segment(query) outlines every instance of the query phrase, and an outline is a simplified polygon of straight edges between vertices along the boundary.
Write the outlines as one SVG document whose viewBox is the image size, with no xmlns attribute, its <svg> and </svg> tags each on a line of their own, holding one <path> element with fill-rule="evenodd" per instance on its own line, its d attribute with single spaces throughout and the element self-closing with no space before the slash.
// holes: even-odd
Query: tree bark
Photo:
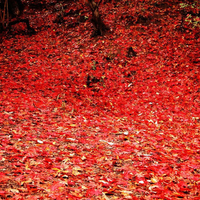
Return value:
<svg viewBox="0 0 200 200">
<path fill-rule="evenodd" d="M 93 0 L 88 0 L 89 6 L 92 12 L 92 22 L 94 26 L 95 30 L 95 34 L 98 35 L 102 35 L 106 32 L 105 31 L 109 29 L 103 22 L 99 13 L 99 8 L 98 10 L 100 3 L 103 1 L 101 0 L 98 3 L 98 4 Z"/>
<path fill-rule="evenodd" d="M 28 19 L 22 19 L 20 16 L 22 15 L 24 8 L 23 4 L 21 0 L 2 0 L 0 3 L 1 3 L 0 12 L 0 32 L 4 30 L 8 27 L 10 29 L 12 25 L 22 22 L 26 23 L 28 31 L 28 33 L 35 33 L 35 30 L 30 26 L 29 21 Z M 15 20 L 12 20 L 13 19 Z"/>
</svg>

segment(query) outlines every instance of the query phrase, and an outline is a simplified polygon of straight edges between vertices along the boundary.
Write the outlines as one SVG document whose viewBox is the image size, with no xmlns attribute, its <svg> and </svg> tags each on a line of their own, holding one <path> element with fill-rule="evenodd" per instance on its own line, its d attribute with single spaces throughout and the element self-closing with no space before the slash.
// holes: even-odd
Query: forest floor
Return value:
<svg viewBox="0 0 200 200">
<path fill-rule="evenodd" d="M 26 34 L 26 27 L 22 23 L 14 25 L 11 31 L 6 31 L 0 34 L 0 175 L 0 199 L 54 199 L 59 200 L 70 199 L 96 200 L 133 199 L 161 199 L 165 200 L 184 199 L 197 200 L 200 196 L 200 52 L 200 24 L 199 13 L 200 7 L 197 2 L 193 4 L 170 1 L 153 0 L 137 1 L 133 4 L 128 1 L 114 1 L 100 4 L 100 11 L 103 20 L 110 29 L 104 36 L 92 37 L 93 29 L 89 7 L 80 2 L 47 0 L 45 1 L 30 1 L 23 15 L 29 17 L 31 25 L 37 32 L 32 35 Z"/>
</svg>

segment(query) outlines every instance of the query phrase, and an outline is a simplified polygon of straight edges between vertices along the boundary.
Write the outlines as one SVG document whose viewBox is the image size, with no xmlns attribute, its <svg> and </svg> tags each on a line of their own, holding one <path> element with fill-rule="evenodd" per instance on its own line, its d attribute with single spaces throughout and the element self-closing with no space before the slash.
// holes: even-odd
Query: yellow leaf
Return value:
<svg viewBox="0 0 200 200">
<path fill-rule="evenodd" d="M 60 172 L 61 170 L 57 168 L 52 168 L 52 170 Z"/>
<path fill-rule="evenodd" d="M 151 178 L 151 182 L 153 183 L 157 183 L 158 181 L 158 179 L 154 177 L 155 178 Z"/>
<path fill-rule="evenodd" d="M 88 189 L 88 188 L 82 185 L 82 187 L 81 185 L 82 189 Z"/>
<path fill-rule="evenodd" d="M 86 160 L 86 157 L 84 156 L 81 157 L 82 160 Z"/>
<path fill-rule="evenodd" d="M 80 175 L 81 174 L 80 171 L 82 171 L 82 168 L 78 167 L 74 167 L 72 171 L 73 175 Z"/>
</svg>

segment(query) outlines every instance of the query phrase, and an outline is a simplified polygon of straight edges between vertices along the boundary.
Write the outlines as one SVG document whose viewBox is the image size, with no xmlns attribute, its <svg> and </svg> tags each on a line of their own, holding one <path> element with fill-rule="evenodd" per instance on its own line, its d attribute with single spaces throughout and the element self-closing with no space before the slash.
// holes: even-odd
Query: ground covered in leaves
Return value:
<svg viewBox="0 0 200 200">
<path fill-rule="evenodd" d="M 110 29 L 104 36 L 92 37 L 93 29 L 89 7 L 80 2 L 47 0 L 42 2 L 30 1 L 24 15 L 29 17 L 31 25 L 35 28 L 37 34 L 31 35 L 26 34 L 26 27 L 22 24 L 17 24 L 9 31 L 1 33 L 0 58 L 0 199 L 85 199 L 89 200 L 136 199 L 163 199 L 167 200 L 178 199 L 199 199 L 200 195 L 200 67 L 199 49 L 200 45 L 199 32 L 199 5 L 170 1 L 128 1 L 105 1 L 100 6 L 100 12 L 105 23 Z"/>
</svg>

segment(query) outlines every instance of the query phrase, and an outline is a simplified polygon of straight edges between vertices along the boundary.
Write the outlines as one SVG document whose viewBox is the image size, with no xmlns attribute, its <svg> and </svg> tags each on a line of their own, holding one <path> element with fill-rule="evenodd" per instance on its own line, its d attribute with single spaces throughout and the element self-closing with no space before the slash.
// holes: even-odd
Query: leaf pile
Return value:
<svg viewBox="0 0 200 200">
<path fill-rule="evenodd" d="M 91 38 L 93 29 L 90 19 L 90 9 L 81 2 L 59 2 L 52 0 L 41 1 L 39 8 L 30 0 L 27 11 L 31 24 L 36 30 L 36 34 L 31 36 L 25 34 L 25 27 L 21 24 L 15 25 L 9 34 L 1 33 L 0 57 L 0 199 L 7 199 L 148 199 L 199 199 L 200 193 L 200 117 L 200 86 L 199 27 L 187 22 L 185 14 L 192 12 L 197 18 L 199 11 L 198 5 L 181 8 L 180 3 L 157 1 L 137 1 L 133 4 L 128 1 L 104 1 L 100 8 L 103 20 L 110 27 L 110 31 L 101 37 Z"/>
</svg>

